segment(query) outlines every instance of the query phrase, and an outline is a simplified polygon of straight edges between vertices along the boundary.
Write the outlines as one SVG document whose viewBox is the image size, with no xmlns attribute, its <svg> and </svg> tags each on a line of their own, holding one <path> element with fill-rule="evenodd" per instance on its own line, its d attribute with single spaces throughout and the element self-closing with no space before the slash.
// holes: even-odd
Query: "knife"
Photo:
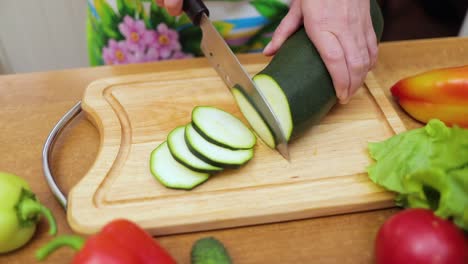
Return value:
<svg viewBox="0 0 468 264">
<path fill-rule="evenodd" d="M 273 132 L 274 137 L 277 144 L 276 149 L 285 159 L 289 161 L 289 154 L 287 141 L 284 132 L 279 124 L 278 119 L 273 112 L 270 106 L 261 92 L 249 76 L 225 41 L 218 32 L 209 19 L 209 10 L 201 0 L 183 0 L 183 10 L 191 20 L 193 24 L 199 26 L 202 31 L 201 49 L 207 59 L 227 86 L 229 90 L 236 85 L 247 95 Z"/>
</svg>

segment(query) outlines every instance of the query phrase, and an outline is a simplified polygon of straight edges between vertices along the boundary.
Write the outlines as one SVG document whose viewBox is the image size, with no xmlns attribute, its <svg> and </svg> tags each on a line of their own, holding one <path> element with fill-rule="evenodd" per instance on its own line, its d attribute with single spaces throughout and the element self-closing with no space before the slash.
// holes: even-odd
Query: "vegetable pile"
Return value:
<svg viewBox="0 0 468 264">
<path fill-rule="evenodd" d="M 177 189 L 192 189 L 209 179 L 210 176 L 227 168 L 239 168 L 253 158 L 256 135 L 234 115 L 218 108 L 207 106 L 198 106 L 193 109 L 190 123 L 175 128 L 168 134 L 167 139 L 156 147 L 150 155 L 150 170 L 154 177 L 166 187 Z"/>
<path fill-rule="evenodd" d="M 29 184 L 23 179 L 16 175 L 4 172 L 0 172 L 0 254 L 13 251 L 20 248 L 30 241 L 34 234 L 38 223 L 43 215 L 47 220 L 50 227 L 48 234 L 55 235 L 57 230 L 56 223 L 51 211 L 41 204 L 37 199 L 35 195 L 31 190 Z"/>
<path fill-rule="evenodd" d="M 394 136 L 382 142 L 370 143 L 368 147 L 371 156 L 376 162 L 368 167 L 369 178 L 377 184 L 397 193 L 396 204 L 406 209 L 389 218 L 380 228 L 375 241 L 375 255 L 377 264 L 410 263 L 414 264 L 423 263 L 445 263 L 449 264 L 468 263 L 468 242 L 462 229 L 468 232 L 468 130 L 456 126 L 448 127 L 441 121 L 437 119 L 432 119 L 424 127 L 408 131 Z"/>
<path fill-rule="evenodd" d="M 404 78 L 396 83 L 391 88 L 392 94 L 403 109 L 411 116 L 417 120 L 426 123 L 432 119 L 439 119 L 449 126 L 456 125 L 463 127 L 468 128 L 468 65 L 463 66 L 435 69 Z"/>
</svg>

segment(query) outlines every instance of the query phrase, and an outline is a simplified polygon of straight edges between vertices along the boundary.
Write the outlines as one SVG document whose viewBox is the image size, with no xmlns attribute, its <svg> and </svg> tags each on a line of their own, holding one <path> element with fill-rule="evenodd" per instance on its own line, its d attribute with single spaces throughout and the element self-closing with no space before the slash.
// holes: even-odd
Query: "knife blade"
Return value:
<svg viewBox="0 0 468 264">
<path fill-rule="evenodd" d="M 275 138 L 277 151 L 289 162 L 289 156 L 288 143 L 284 132 L 279 124 L 278 120 L 271 107 L 266 100 L 264 96 L 249 76 L 225 41 L 218 32 L 212 23 L 209 18 L 209 10 L 201 0 L 184 0 L 183 5 L 183 10 L 191 20 L 193 24 L 199 26 L 202 31 L 201 49 L 205 56 L 221 78 L 229 90 L 233 87 L 237 85 L 249 98 L 272 131 Z"/>
</svg>

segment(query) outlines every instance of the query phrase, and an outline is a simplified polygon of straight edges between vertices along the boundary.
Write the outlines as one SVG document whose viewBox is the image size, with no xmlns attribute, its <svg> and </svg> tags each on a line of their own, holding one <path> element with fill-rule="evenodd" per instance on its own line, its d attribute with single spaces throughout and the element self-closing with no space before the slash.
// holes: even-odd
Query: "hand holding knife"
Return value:
<svg viewBox="0 0 468 264">
<path fill-rule="evenodd" d="M 199 26 L 202 30 L 201 50 L 212 66 L 230 90 L 235 86 L 241 89 L 249 98 L 265 121 L 272 130 L 277 144 L 276 148 L 285 159 L 289 160 L 289 153 L 285 134 L 280 125 L 277 118 L 266 100 L 239 62 L 237 58 L 213 25 L 208 17 L 210 12 L 201 0 L 183 0 L 183 10 L 191 20 L 193 24 Z"/>
</svg>

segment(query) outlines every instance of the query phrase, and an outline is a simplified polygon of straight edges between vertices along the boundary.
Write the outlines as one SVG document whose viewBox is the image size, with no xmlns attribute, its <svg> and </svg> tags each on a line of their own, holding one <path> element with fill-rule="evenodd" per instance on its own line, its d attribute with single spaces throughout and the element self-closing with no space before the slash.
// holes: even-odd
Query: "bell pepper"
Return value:
<svg viewBox="0 0 468 264">
<path fill-rule="evenodd" d="M 31 239 L 35 232 L 37 224 L 40 220 L 40 216 L 45 216 L 49 223 L 49 234 L 54 235 L 57 229 L 55 220 L 50 210 L 41 204 L 37 199 L 35 195 L 31 190 L 29 185 L 25 180 L 14 174 L 4 172 L 0 172 L 0 253 L 6 253 L 18 249 L 23 246 Z"/>
<path fill-rule="evenodd" d="M 404 78 L 396 83 L 391 88 L 391 92 L 401 107 L 411 116 L 415 119 L 426 124 L 430 119 L 438 119 L 444 122 L 448 126 L 457 125 L 461 127 L 468 127 L 468 65 L 463 66 L 435 69 Z"/>
<path fill-rule="evenodd" d="M 133 222 L 125 219 L 117 219 L 110 222 L 103 227 L 100 232 L 91 236 L 86 240 L 80 236 L 68 235 L 58 236 L 36 252 L 36 259 L 43 260 L 52 252 L 62 246 L 69 246 L 79 251 L 73 258 L 71 263 L 76 264 L 90 264 L 95 263 L 118 264 L 129 264 L 136 263 L 143 264 L 147 263 L 176 264 L 175 260 L 143 229 Z"/>
</svg>

